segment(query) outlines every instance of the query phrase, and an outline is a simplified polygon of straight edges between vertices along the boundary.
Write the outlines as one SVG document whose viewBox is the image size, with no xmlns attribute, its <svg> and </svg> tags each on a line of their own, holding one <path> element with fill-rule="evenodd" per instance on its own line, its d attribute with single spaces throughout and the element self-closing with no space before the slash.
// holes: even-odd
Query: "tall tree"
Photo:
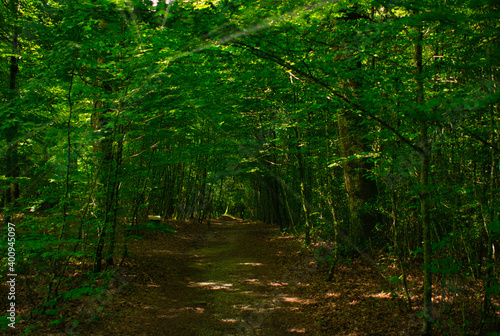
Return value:
<svg viewBox="0 0 500 336">
<path fill-rule="evenodd" d="M 8 121 L 4 128 L 6 145 L 5 156 L 5 165 L 4 172 L 7 179 L 7 185 L 4 189 L 4 193 L 3 198 L 6 211 L 4 219 L 6 223 L 11 221 L 12 208 L 13 204 L 19 197 L 19 185 L 17 179 L 20 175 L 19 159 L 18 154 L 19 129 L 21 119 L 16 109 L 18 94 L 19 53 L 20 49 L 19 39 L 20 23 L 20 10 L 21 2 L 18 0 L 10 0 L 2 4 L 2 12 L 7 22 L 1 22 L 4 29 L 3 41 L 8 43 L 10 47 L 9 54 L 10 54 L 9 61 L 8 88 L 4 91 L 6 100 L 3 112 L 3 120 Z"/>
</svg>

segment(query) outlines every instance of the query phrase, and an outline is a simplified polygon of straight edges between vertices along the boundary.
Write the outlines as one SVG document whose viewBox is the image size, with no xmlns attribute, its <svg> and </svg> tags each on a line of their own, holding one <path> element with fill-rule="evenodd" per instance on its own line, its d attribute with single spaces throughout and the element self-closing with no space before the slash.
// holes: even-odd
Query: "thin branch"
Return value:
<svg viewBox="0 0 500 336">
<path fill-rule="evenodd" d="M 286 61 L 274 55 L 241 42 L 234 42 L 233 45 L 246 49 L 258 57 L 272 61 L 281 66 L 294 72 L 294 74 L 302 76 L 324 88 L 334 96 L 338 98 L 343 102 L 351 106 L 355 109 L 362 112 L 361 117 L 367 117 L 379 123 L 380 125 L 389 130 L 404 143 L 420 154 L 424 154 L 424 150 L 420 147 L 414 144 L 411 140 L 404 136 L 392 126 L 383 120 L 368 111 L 362 106 L 354 102 L 343 93 L 333 88 L 327 83 L 312 75 L 300 69 Z"/>
<path fill-rule="evenodd" d="M 71 98 L 75 74 L 72 70 L 69 89 L 68 90 L 67 99 L 69 110 L 69 114 L 67 122 L 67 164 L 66 171 L 65 192 L 63 208 L 63 225 L 61 231 L 60 239 L 62 235 L 66 225 L 67 215 L 67 209 L 69 200 L 70 188 L 71 163 L 72 148 L 71 139 L 71 121 L 73 114 L 73 102 Z"/>
<path fill-rule="evenodd" d="M 466 134 L 482 143 L 485 146 L 494 150 L 495 152 L 500 153 L 500 149 L 493 144 L 489 142 L 489 141 L 482 138 L 478 135 L 473 133 L 462 126 L 459 126 Z"/>
</svg>

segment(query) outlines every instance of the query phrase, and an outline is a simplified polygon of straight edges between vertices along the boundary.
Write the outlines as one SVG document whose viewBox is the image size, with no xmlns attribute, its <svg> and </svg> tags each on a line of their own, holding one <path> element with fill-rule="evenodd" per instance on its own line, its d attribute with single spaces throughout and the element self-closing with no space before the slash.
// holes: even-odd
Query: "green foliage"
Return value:
<svg viewBox="0 0 500 336">
<path fill-rule="evenodd" d="M 498 198 L 499 94 L 495 80 L 498 76 L 498 5 L 492 1 L 419 2 L 381 3 L 368 1 L 348 2 L 263 1 L 173 2 L 154 6 L 148 1 L 22 1 L 20 13 L 3 2 L 0 6 L 0 25 L 5 36 L 0 41 L 0 112 L 3 122 L 0 128 L 0 184 L 4 214 L 13 214 L 18 227 L 19 269 L 41 284 L 33 290 L 37 309 L 92 294 L 68 274 L 85 274 L 92 263 L 97 271 L 105 258 L 110 263 L 123 245 L 127 227 L 137 228 L 141 232 L 175 233 L 174 227 L 163 223 L 144 223 L 149 214 L 160 214 L 165 218 L 205 220 L 226 213 L 276 224 L 284 231 L 311 234 L 314 240 L 335 244 L 336 256 L 353 256 L 353 252 L 387 247 L 403 259 L 422 256 L 422 195 L 428 191 L 434 261 L 428 269 L 442 277 L 466 275 L 484 279 L 489 247 L 500 238 Z M 422 27 L 423 74 L 416 76 L 415 51 L 418 27 Z M 430 182 L 421 183 L 422 145 L 428 141 Z M 318 259 L 332 264 L 333 249 L 318 249 Z M 416 101 L 418 80 L 422 83 L 424 101 Z M 15 60 L 18 64 L 13 91 L 10 82 Z M 10 37 L 17 34 L 22 48 L 14 48 Z"/>
</svg>

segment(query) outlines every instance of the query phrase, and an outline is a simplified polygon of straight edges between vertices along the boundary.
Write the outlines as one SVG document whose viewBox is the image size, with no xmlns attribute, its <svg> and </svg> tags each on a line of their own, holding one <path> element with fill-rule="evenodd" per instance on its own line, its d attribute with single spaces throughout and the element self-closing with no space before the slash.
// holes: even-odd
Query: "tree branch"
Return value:
<svg viewBox="0 0 500 336">
<path fill-rule="evenodd" d="M 416 145 L 409 139 L 401 134 L 399 131 L 383 120 L 368 111 L 362 106 L 354 102 L 343 93 L 333 88 L 329 84 L 314 76 L 300 69 L 286 61 L 274 55 L 262 50 L 239 41 L 231 43 L 233 45 L 249 51 L 255 55 L 263 59 L 269 60 L 287 69 L 292 71 L 296 74 L 302 76 L 312 82 L 317 84 L 326 89 L 329 93 L 338 98 L 343 102 L 362 112 L 361 117 L 367 117 L 379 123 L 383 127 L 390 131 L 404 143 L 420 154 L 424 153 L 423 148 Z"/>
</svg>

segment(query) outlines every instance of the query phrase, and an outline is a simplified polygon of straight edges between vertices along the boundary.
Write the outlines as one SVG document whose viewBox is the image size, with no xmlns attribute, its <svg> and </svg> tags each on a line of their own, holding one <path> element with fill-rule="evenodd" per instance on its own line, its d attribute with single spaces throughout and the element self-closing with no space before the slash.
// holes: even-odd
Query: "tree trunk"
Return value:
<svg viewBox="0 0 500 336">
<path fill-rule="evenodd" d="M 297 127 L 293 127 L 297 142 L 297 159 L 299 171 L 300 185 L 300 189 L 302 208 L 304 213 L 305 223 L 305 245 L 309 246 L 311 242 L 310 233 L 310 216 L 308 206 L 308 200 L 306 196 L 306 184 L 305 167 L 302 152 L 302 147 L 300 141 L 299 133 Z"/>
<path fill-rule="evenodd" d="M 424 254 L 424 263 L 423 267 L 424 279 L 424 308 L 423 335 L 430 335 L 432 327 L 432 275 L 431 271 L 432 257 L 431 226 L 429 212 L 429 179 L 430 155 L 429 140 L 427 131 L 428 127 L 423 115 L 419 123 L 420 133 L 421 151 L 419 152 L 420 158 L 420 181 L 421 191 L 420 195 Z M 422 45 L 423 41 L 422 27 L 419 26 L 415 45 L 415 60 L 416 102 L 421 113 L 423 113 L 423 105 L 425 101 L 422 73 L 423 75 L 423 64 L 422 57 L 423 49 Z"/>
<path fill-rule="evenodd" d="M 101 155 L 100 166 L 97 177 L 98 181 L 98 188 L 104 189 L 104 192 L 98 190 L 98 199 L 99 221 L 101 224 L 95 255 L 94 264 L 94 273 L 100 272 L 102 268 L 103 253 L 106 242 L 106 237 L 112 223 L 115 194 L 113 180 L 113 144 L 112 131 L 106 128 L 109 122 L 108 111 L 96 111 L 92 116 L 92 120 L 93 126 L 96 132 L 102 133 L 102 138 L 94 146 L 94 151 Z M 97 102 L 94 108 L 99 109 L 103 108 L 102 102 Z"/>
<path fill-rule="evenodd" d="M 345 160 L 343 166 L 345 181 L 345 185 L 348 197 L 350 211 L 351 233 L 352 242 L 364 244 L 368 243 L 374 228 L 379 218 L 379 214 L 373 208 L 378 196 L 378 191 L 375 180 L 369 178 L 368 176 L 373 166 L 363 154 L 370 151 L 369 145 L 362 137 L 367 134 L 367 130 L 363 129 L 360 117 L 355 114 L 355 111 L 344 109 L 337 115 L 340 143 L 341 155 Z M 351 78 L 346 80 L 342 85 L 345 91 L 350 91 L 351 96 L 356 96 L 361 85 L 358 79 Z M 355 9 L 342 20 L 349 21 L 357 21 L 364 16 Z M 350 63 L 347 58 L 357 56 L 349 56 L 344 52 L 340 54 L 338 61 Z M 353 73 L 359 72 L 362 66 L 361 61 L 354 61 Z M 355 40 L 348 32 L 348 40 Z M 339 49 L 348 49 L 340 46 Z"/>
<path fill-rule="evenodd" d="M 109 247 L 107 252 L 106 261 L 107 266 L 113 266 L 114 262 L 113 258 L 114 258 L 116 239 L 116 229 L 118 222 L 119 193 L 120 187 L 120 169 L 122 161 L 123 145 L 124 136 L 122 131 L 122 127 L 120 125 L 118 128 L 118 135 L 120 138 L 116 146 L 116 152 L 114 156 L 114 161 L 112 169 L 113 172 L 112 181 L 110 181 L 111 186 L 110 191 L 113 195 L 112 199 L 112 203 L 110 205 L 110 220 L 111 224 L 110 226 Z"/>
<path fill-rule="evenodd" d="M 341 148 L 341 155 L 345 160 L 343 166 L 345 181 L 345 185 L 348 196 L 351 219 L 351 230 L 352 240 L 357 243 L 366 242 L 371 238 L 371 234 L 379 217 L 373 209 L 373 205 L 376 201 L 377 197 L 377 187 L 375 181 L 366 177 L 373 167 L 365 158 L 357 156 L 368 151 L 367 145 L 361 140 L 362 132 L 356 128 L 355 122 L 361 122 L 354 116 L 352 112 L 344 112 L 338 115 L 338 126 Z"/>
<path fill-rule="evenodd" d="M 4 195 L 4 205 L 7 210 L 4 219 L 5 223 L 11 222 L 11 216 L 13 203 L 18 199 L 20 195 L 18 182 L 16 180 L 20 175 L 20 169 L 19 165 L 17 137 L 18 137 L 18 121 L 12 120 L 6 130 L 5 129 L 7 146 L 6 154 L 5 175 L 8 180 Z M 15 100 L 18 96 L 17 89 L 17 76 L 19 71 L 18 58 L 17 56 L 19 48 L 17 20 L 20 8 L 19 0 L 12 0 L 10 4 L 11 6 L 10 10 L 13 17 L 11 48 L 13 54 L 10 58 L 10 64 L 9 68 L 10 72 L 9 81 L 9 93 L 8 97 L 11 102 Z"/>
</svg>

